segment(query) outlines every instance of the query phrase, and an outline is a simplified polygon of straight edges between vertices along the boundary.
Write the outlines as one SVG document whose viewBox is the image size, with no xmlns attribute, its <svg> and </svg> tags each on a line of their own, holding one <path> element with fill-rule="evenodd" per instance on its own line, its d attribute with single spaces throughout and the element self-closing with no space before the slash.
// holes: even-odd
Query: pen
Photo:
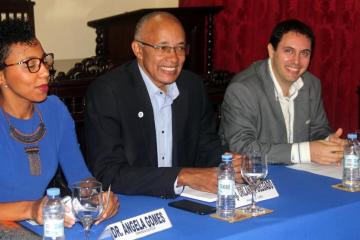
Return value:
<svg viewBox="0 0 360 240">
<path fill-rule="evenodd" d="M 109 205 L 109 201 L 111 189 L 111 184 L 110 184 L 107 191 L 107 197 L 105 206 L 102 210 L 102 212 L 100 216 L 102 218 L 105 212 Z M 95 223 L 96 226 L 100 221 L 99 218 Z"/>
<path fill-rule="evenodd" d="M 107 198 L 106 202 L 107 200 L 106 207 L 105 209 L 107 209 L 109 204 L 109 200 L 111 189 L 111 183 L 108 188 L 107 194 Z"/>
</svg>

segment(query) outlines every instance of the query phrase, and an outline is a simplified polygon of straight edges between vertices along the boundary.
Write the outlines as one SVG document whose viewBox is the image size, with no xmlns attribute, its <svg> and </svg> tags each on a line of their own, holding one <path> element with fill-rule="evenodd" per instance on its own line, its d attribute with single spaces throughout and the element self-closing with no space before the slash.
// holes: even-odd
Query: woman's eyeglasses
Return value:
<svg viewBox="0 0 360 240">
<path fill-rule="evenodd" d="M 30 73 L 35 73 L 39 71 L 41 66 L 41 63 L 43 63 L 46 68 L 49 69 L 53 66 L 54 62 L 54 55 L 53 53 L 49 53 L 47 54 L 43 54 L 45 55 L 41 58 L 38 58 L 34 57 L 20 61 L 20 62 L 12 64 L 4 64 L 4 67 L 14 66 L 16 65 L 25 64 L 27 67 Z"/>
</svg>

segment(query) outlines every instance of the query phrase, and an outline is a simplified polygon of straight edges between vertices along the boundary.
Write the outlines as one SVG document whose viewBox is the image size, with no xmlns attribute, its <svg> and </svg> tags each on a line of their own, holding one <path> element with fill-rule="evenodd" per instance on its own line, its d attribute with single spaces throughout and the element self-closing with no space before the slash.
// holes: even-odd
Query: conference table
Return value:
<svg viewBox="0 0 360 240">
<path fill-rule="evenodd" d="M 267 178 L 272 180 L 279 194 L 279 197 L 259 202 L 258 205 L 273 210 L 270 214 L 233 223 L 229 223 L 212 218 L 208 215 L 199 215 L 169 207 L 168 203 L 174 199 L 164 199 L 147 196 L 130 196 L 120 195 L 120 211 L 115 217 L 91 228 L 90 239 L 98 239 L 107 225 L 158 209 L 164 208 L 172 224 L 172 228 L 145 237 L 145 239 L 247 239 L 255 240 L 262 239 L 360 239 L 360 192 L 346 192 L 332 188 L 331 185 L 339 183 L 339 179 L 322 176 L 307 172 L 291 169 L 284 166 L 270 166 Z M 65 230 L 66 240 L 83 239 L 83 229 L 77 222 L 73 228 Z M 26 222 L 20 222 L 26 227 L 39 234 L 43 231 L 42 226 L 33 226 Z"/>
</svg>

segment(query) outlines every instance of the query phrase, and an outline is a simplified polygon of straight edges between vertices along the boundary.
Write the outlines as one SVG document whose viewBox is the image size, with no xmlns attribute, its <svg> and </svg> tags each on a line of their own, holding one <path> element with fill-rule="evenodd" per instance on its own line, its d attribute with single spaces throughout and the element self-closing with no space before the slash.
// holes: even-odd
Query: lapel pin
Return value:
<svg viewBox="0 0 360 240">
<path fill-rule="evenodd" d="M 139 113 L 138 111 L 138 117 L 141 118 L 145 115 L 144 114 L 141 110 Z"/>
</svg>

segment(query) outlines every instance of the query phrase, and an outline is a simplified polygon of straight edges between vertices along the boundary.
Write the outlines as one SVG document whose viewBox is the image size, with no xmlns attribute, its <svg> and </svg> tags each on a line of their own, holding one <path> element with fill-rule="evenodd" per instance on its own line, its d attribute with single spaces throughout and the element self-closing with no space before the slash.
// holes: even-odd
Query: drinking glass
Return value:
<svg viewBox="0 0 360 240">
<path fill-rule="evenodd" d="M 90 229 L 94 221 L 101 215 L 104 208 L 103 206 L 102 189 L 102 185 L 100 182 L 93 180 L 87 180 L 85 181 L 80 181 L 75 183 L 72 187 L 72 205 L 74 213 L 77 218 L 81 223 L 84 229 L 85 239 L 88 240 L 89 236 Z"/>
<path fill-rule="evenodd" d="M 253 151 L 246 154 L 246 156 L 243 160 L 241 168 L 241 175 L 249 185 L 252 196 L 252 202 L 249 206 L 242 208 L 243 212 L 250 214 L 253 216 L 262 215 L 265 211 L 265 209 L 260 207 L 256 206 L 256 191 L 258 186 L 261 182 L 267 175 L 268 171 L 267 160 L 267 155 L 257 151 Z"/>
</svg>

